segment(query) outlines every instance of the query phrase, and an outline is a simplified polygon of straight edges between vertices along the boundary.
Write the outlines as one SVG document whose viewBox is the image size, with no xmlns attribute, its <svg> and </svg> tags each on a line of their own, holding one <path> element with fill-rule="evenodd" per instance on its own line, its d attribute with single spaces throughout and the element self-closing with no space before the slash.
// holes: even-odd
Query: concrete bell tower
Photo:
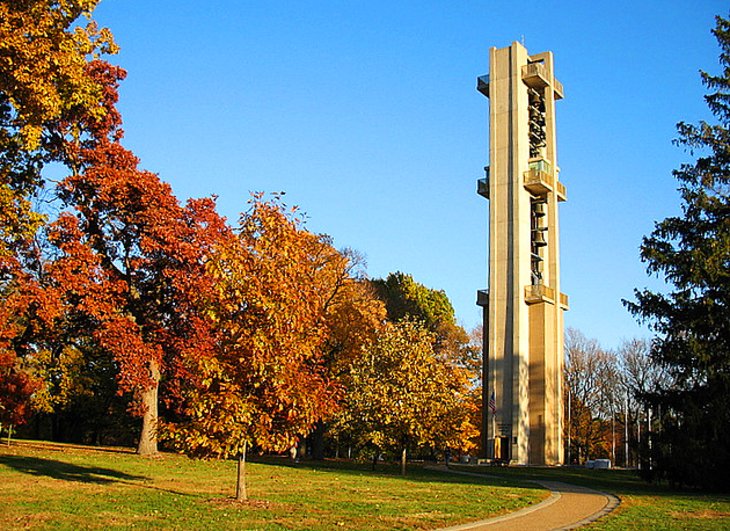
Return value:
<svg viewBox="0 0 730 531">
<path fill-rule="evenodd" d="M 477 303 L 484 308 L 484 406 L 482 443 L 488 457 L 516 464 L 553 465 L 563 463 L 562 425 L 563 421 L 562 377 L 564 349 L 563 312 L 568 309 L 568 299 L 560 290 L 558 204 L 566 199 L 566 188 L 558 180 L 555 119 L 555 102 L 563 97 L 563 87 L 555 77 L 552 52 L 529 55 L 525 47 L 516 42 L 503 49 L 490 48 L 490 74 L 478 77 L 477 90 L 489 98 L 489 166 L 485 167 L 486 176 L 477 182 L 477 192 L 489 200 L 489 289 L 478 292 Z"/>
</svg>

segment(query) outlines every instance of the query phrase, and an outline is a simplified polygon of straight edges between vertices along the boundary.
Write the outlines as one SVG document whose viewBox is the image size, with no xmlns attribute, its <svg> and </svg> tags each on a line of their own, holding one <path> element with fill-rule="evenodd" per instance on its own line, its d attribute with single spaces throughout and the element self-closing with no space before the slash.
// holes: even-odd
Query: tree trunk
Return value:
<svg viewBox="0 0 730 531">
<path fill-rule="evenodd" d="M 624 467 L 627 468 L 629 467 L 629 437 L 628 426 L 629 422 L 628 409 L 628 390 L 627 392 L 626 405 L 625 409 L 624 422 L 624 444 L 625 452 Z"/>
<path fill-rule="evenodd" d="M 404 477 L 406 474 L 407 451 L 407 448 L 404 446 L 402 450 L 401 461 L 401 473 Z"/>
<path fill-rule="evenodd" d="M 640 407 L 637 407 L 637 420 L 636 418 L 637 438 L 636 453 L 637 469 L 641 470 L 641 423 L 640 415 L 641 411 Z"/>
<path fill-rule="evenodd" d="M 616 452 L 616 448 L 615 427 L 615 417 L 612 411 L 611 421 L 612 431 L 612 436 L 611 457 L 612 461 L 611 462 L 611 467 L 616 466 L 615 462 L 616 460 L 615 456 Z"/>
<path fill-rule="evenodd" d="M 160 377 L 160 372 L 159 367 L 156 361 L 151 361 L 149 365 L 150 375 L 154 382 L 150 388 L 142 391 L 141 398 L 144 409 L 144 413 L 142 421 L 142 429 L 138 445 L 137 452 L 140 455 L 150 456 L 158 454 L 157 435 L 158 411 L 158 393 Z"/>
<path fill-rule="evenodd" d="M 246 462 L 246 451 L 247 443 L 244 443 L 243 448 L 239 456 L 237 468 L 236 501 L 242 502 L 247 500 L 247 494 L 245 474 Z"/>
<path fill-rule="evenodd" d="M 310 435 L 310 439 L 312 447 L 312 453 L 311 457 L 316 460 L 324 460 L 324 443 L 325 427 L 324 423 L 320 419 L 315 425 L 313 430 Z"/>
<path fill-rule="evenodd" d="M 51 437 L 52 441 L 56 442 L 60 441 L 59 433 L 60 431 L 58 415 L 56 412 L 51 415 Z"/>
</svg>

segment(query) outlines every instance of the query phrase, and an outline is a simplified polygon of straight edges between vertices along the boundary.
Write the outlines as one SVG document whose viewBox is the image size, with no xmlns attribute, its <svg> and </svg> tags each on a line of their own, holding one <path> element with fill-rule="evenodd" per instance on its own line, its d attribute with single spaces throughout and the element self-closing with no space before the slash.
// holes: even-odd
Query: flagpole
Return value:
<svg viewBox="0 0 730 531">
<path fill-rule="evenodd" d="M 492 388 L 489 398 L 488 406 L 488 410 L 492 415 L 492 439 L 493 443 L 492 450 L 492 459 L 497 459 L 496 442 L 497 438 L 496 429 L 496 394 L 494 388 Z"/>
<path fill-rule="evenodd" d="M 492 456 L 493 459 L 497 459 L 496 452 L 495 454 L 496 448 L 496 411 L 495 409 L 492 413 L 492 433 L 493 437 Z"/>
</svg>

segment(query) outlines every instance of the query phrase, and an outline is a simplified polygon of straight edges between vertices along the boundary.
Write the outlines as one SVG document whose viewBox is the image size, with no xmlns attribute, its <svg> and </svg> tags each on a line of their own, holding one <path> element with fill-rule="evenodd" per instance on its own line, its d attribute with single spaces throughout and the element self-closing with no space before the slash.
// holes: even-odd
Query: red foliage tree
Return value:
<svg viewBox="0 0 730 531">
<path fill-rule="evenodd" d="M 194 348 L 201 336 L 192 301 L 212 288 L 204 268 L 208 250 L 219 237 L 229 231 L 223 219 L 216 214 L 213 199 L 191 200 L 184 206 L 180 205 L 169 186 L 154 174 L 138 168 L 138 159 L 121 145 L 121 118 L 115 107 L 118 83 L 125 72 L 96 60 L 90 66 L 91 75 L 104 87 L 105 113 L 98 117 L 87 114 L 81 117 L 83 137 L 67 133 L 74 128 L 70 123 L 62 134 L 69 166 L 77 171 L 60 183 L 60 196 L 76 211 L 63 213 L 52 226 L 51 240 L 62 252 L 51 268 L 53 278 L 72 317 L 67 322 L 81 323 L 75 332 L 84 334 L 112 355 L 118 366 L 119 391 L 133 393 L 137 412 L 144 418 L 138 449 L 139 454 L 154 454 L 157 450 L 158 391 L 165 372 L 179 367 L 175 360 L 183 351 Z"/>
<path fill-rule="evenodd" d="M 11 427 L 25 423 L 31 413 L 30 406 L 31 395 L 40 387 L 40 382 L 32 376 L 24 362 L 24 354 L 32 350 L 32 327 L 29 323 L 28 314 L 41 312 L 41 317 L 47 318 L 43 311 L 47 307 L 43 299 L 44 291 L 37 289 L 38 285 L 28 276 L 16 271 L 11 282 L 4 285 L 3 303 L 0 307 L 0 429 L 3 425 Z"/>
</svg>

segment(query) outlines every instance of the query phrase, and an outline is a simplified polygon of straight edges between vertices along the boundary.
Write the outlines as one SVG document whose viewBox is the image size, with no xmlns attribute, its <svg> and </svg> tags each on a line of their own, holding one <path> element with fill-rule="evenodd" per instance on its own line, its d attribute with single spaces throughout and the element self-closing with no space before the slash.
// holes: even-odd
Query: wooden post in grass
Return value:
<svg viewBox="0 0 730 531">
<path fill-rule="evenodd" d="M 247 500 L 247 495 L 245 479 L 246 457 L 246 449 L 247 443 L 244 442 L 242 451 L 239 455 L 237 470 L 236 501 L 242 502 Z"/>
<path fill-rule="evenodd" d="M 401 473 L 404 477 L 406 475 L 406 471 L 407 453 L 407 448 L 404 446 L 402 450 L 401 463 Z"/>
</svg>

